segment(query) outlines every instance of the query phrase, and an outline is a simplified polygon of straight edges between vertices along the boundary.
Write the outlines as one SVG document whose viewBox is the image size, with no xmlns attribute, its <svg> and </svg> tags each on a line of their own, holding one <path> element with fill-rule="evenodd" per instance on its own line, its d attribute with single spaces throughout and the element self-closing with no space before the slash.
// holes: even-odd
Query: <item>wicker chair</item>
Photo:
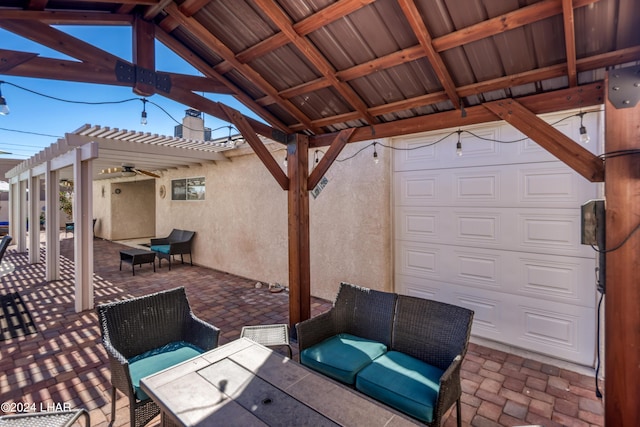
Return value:
<svg viewBox="0 0 640 427">
<path fill-rule="evenodd" d="M 460 375 L 461 365 L 467 351 L 474 312 L 465 308 L 432 300 L 400 295 L 397 302 L 392 342 L 391 348 L 427 363 L 444 371 L 440 379 L 440 391 L 437 398 L 432 422 L 427 425 L 434 426 L 439 426 L 446 411 L 456 402 L 457 424 L 461 427 L 461 396 L 462 392 Z"/>
<path fill-rule="evenodd" d="M 5 253 L 13 238 L 9 235 L 4 235 L 0 241 L 0 262 L 4 256 Z"/>
<path fill-rule="evenodd" d="M 195 232 L 185 230 L 173 229 L 169 236 L 162 238 L 157 238 L 151 239 L 150 245 L 150 249 L 155 252 L 159 260 L 159 266 L 161 267 L 162 258 L 168 260 L 169 266 L 170 271 L 172 258 L 176 255 L 180 255 L 181 263 L 184 263 L 184 254 L 189 254 L 190 265 L 193 265 L 191 248 Z"/>
<path fill-rule="evenodd" d="M 128 397 L 130 408 L 130 421 L 132 427 L 144 426 L 160 412 L 158 407 L 149 397 L 137 395 L 130 369 L 133 358 L 174 343 L 185 343 L 190 346 L 194 346 L 203 352 L 218 347 L 219 329 L 195 317 L 191 310 L 183 287 L 173 289 L 127 300 L 100 305 L 97 308 L 102 334 L 103 344 L 109 357 L 111 372 L 112 394 L 112 425 L 115 420 L 116 408 L 116 388 Z"/>
<path fill-rule="evenodd" d="M 342 283 L 332 309 L 320 315 L 297 324 L 297 336 L 301 362 L 314 369 L 314 364 L 305 361 L 305 350 L 315 348 L 338 334 L 348 334 L 384 344 L 389 352 L 401 353 L 423 362 L 443 372 L 439 377 L 439 389 L 433 405 L 432 421 L 420 420 L 431 426 L 440 426 L 445 412 L 457 402 L 457 423 L 461 427 L 461 392 L 460 371 L 462 362 L 467 350 L 474 312 L 465 308 L 430 300 L 368 289 L 346 283 Z M 366 380 L 359 380 L 369 368 L 374 362 L 361 369 L 352 384 L 358 390 L 377 398 L 366 385 Z M 409 413 L 405 408 L 386 402 L 402 411 Z M 386 377 L 393 378 L 394 372 L 387 372 Z M 345 382 L 343 378 L 334 377 L 340 381 Z M 326 364 L 331 365 L 331 361 L 325 360 Z"/>
</svg>

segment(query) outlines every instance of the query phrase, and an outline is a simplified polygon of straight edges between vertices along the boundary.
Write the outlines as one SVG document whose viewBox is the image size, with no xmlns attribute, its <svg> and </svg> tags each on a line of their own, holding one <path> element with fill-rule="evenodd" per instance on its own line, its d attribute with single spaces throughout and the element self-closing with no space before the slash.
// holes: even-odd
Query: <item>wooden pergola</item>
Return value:
<svg viewBox="0 0 640 427">
<path fill-rule="evenodd" d="M 640 119 L 639 92 L 640 33 L 637 29 L 640 4 L 633 0 L 448 1 L 436 0 L 130 0 L 88 1 L 22 0 L 0 6 L 0 27 L 74 58 L 78 61 L 44 58 L 34 53 L 0 49 L 0 73 L 6 75 L 127 86 L 140 96 L 161 95 L 235 125 L 283 190 L 288 192 L 290 324 L 310 318 L 309 190 L 315 187 L 346 144 L 365 140 L 505 120 L 591 182 L 605 182 L 607 247 L 617 247 L 637 227 L 640 192 L 637 157 L 640 152 Z M 607 253 L 607 290 L 605 324 L 606 423 L 610 426 L 634 426 L 640 415 L 635 399 L 640 393 L 640 308 L 640 233 L 632 235 L 619 249 Z M 603 105 L 605 112 L 605 152 L 626 154 L 603 159 L 594 155 L 538 118 L 539 114 Z M 133 57 L 130 61 L 110 54 L 60 31 L 53 25 L 126 25 L 132 28 Z M 156 71 L 154 43 L 157 39 L 197 69 L 204 77 Z M 265 121 L 260 122 L 197 94 L 202 92 L 232 95 Z M 285 173 L 259 139 L 260 134 L 287 146 L 288 169 Z M 329 147 L 316 168 L 309 174 L 308 149 Z"/>
</svg>

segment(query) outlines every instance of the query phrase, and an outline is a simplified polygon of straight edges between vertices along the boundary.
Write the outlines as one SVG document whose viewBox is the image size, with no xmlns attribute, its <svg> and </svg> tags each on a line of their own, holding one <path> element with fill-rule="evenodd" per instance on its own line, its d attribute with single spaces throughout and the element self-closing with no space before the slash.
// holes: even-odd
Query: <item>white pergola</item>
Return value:
<svg viewBox="0 0 640 427">
<path fill-rule="evenodd" d="M 196 165 L 212 164 L 218 161 L 229 161 L 222 152 L 235 148 L 220 142 L 192 140 L 90 125 L 85 125 L 8 171 L 6 177 L 10 185 L 9 198 L 9 232 L 14 238 L 19 252 L 29 251 L 29 263 L 34 264 L 40 262 L 40 232 L 27 233 L 26 218 L 39 218 L 39 196 L 43 180 L 45 189 L 45 224 L 60 224 L 59 193 L 60 179 L 71 179 L 74 183 L 74 207 L 73 212 L 74 232 L 75 280 L 75 310 L 79 312 L 93 308 L 93 188 L 92 181 L 96 179 L 113 178 L 114 174 L 102 175 L 101 170 L 126 164 L 134 164 L 136 168 L 156 172 Z M 57 227 L 46 227 L 45 247 L 46 281 L 60 280 L 60 233 Z M 27 193 L 37 196 L 27 197 Z"/>
</svg>

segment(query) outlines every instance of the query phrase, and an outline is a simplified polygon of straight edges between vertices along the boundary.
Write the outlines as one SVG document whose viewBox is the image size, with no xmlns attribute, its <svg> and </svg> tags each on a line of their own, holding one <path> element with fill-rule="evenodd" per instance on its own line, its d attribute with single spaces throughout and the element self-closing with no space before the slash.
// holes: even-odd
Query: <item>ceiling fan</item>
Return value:
<svg viewBox="0 0 640 427">
<path fill-rule="evenodd" d="M 99 174 L 103 175 L 120 174 L 120 176 L 127 177 L 134 176 L 137 174 L 149 176 L 155 178 L 160 178 L 160 176 L 152 172 L 137 168 L 133 165 L 124 164 L 120 167 L 117 167 L 102 169 Z"/>
</svg>

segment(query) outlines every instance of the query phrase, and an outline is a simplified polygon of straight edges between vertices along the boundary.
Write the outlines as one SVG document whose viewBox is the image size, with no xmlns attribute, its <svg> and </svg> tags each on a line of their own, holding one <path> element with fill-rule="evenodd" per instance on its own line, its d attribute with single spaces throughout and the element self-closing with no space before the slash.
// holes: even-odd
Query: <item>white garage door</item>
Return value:
<svg viewBox="0 0 640 427">
<path fill-rule="evenodd" d="M 499 143 L 493 141 L 512 141 L 524 137 L 506 123 L 474 128 L 461 134 L 463 156 L 456 156 L 456 133 L 434 144 L 449 132 L 394 139 L 394 181 L 393 198 L 395 231 L 395 286 L 399 293 L 430 298 L 467 307 L 475 311 L 473 335 L 589 366 L 594 364 L 596 322 L 595 253 L 591 247 L 580 244 L 580 206 L 586 201 L 597 197 L 598 186 L 587 181 L 530 140 L 510 143 Z M 553 125 L 574 140 L 578 140 L 579 119 L 573 118 Z M 599 116 L 591 114 L 583 117 L 593 139 L 587 148 L 595 148 Z M 557 116 L 545 119 L 551 123 L 557 120 Z"/>
</svg>

